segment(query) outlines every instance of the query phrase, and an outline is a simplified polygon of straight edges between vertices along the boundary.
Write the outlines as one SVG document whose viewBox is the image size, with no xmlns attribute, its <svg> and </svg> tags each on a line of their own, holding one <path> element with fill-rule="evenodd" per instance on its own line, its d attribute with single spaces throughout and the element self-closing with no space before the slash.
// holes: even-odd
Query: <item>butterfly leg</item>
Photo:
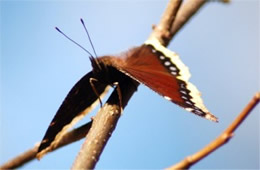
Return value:
<svg viewBox="0 0 260 170">
<path fill-rule="evenodd" d="M 94 83 L 92 82 L 98 82 L 98 80 L 94 78 L 90 78 L 89 81 L 92 89 L 98 98 L 98 99 L 100 103 L 100 107 L 104 106 L 103 105 L 102 102 L 100 98 L 100 94 L 98 93 L 96 88 L 95 87 Z"/>
<path fill-rule="evenodd" d="M 122 100 L 122 95 L 120 87 L 118 82 L 114 82 L 113 85 L 116 86 L 117 94 L 118 92 L 119 101 L 120 113 L 122 113 L 122 107 L 123 109 Z"/>
</svg>

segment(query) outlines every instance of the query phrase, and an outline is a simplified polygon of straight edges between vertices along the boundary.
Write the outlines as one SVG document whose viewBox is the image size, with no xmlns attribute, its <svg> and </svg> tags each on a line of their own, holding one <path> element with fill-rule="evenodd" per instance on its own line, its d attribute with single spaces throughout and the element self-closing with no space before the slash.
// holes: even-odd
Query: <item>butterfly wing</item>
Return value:
<svg viewBox="0 0 260 170">
<path fill-rule="evenodd" d="M 53 149 L 57 144 L 69 128 L 81 119 L 97 105 L 99 101 L 97 94 L 93 90 L 90 83 L 90 78 L 94 77 L 92 72 L 89 73 L 82 77 L 74 86 L 70 91 L 60 107 L 57 112 L 50 124 L 42 141 L 38 150 L 37 157 L 39 159 L 46 153 Z M 99 95 L 100 93 L 100 99 L 104 96 L 108 90 L 107 85 L 95 81 L 93 83 L 96 90 Z"/>
<path fill-rule="evenodd" d="M 148 41 L 143 45 L 130 51 L 128 55 L 120 61 L 116 62 L 112 65 L 121 71 L 139 82 L 144 84 L 167 99 L 186 109 L 186 110 L 194 113 L 207 119 L 217 122 L 217 118 L 209 112 L 203 103 L 198 90 L 193 84 L 189 82 L 190 74 L 188 68 L 185 66 L 177 55 L 177 54 L 169 50 L 162 46 L 159 42 L 155 41 Z"/>
</svg>

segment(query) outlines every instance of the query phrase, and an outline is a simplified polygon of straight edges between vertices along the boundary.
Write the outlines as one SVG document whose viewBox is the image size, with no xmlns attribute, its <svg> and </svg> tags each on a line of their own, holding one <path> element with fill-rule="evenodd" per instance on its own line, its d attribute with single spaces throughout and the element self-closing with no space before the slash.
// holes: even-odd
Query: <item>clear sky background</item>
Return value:
<svg viewBox="0 0 260 170">
<path fill-rule="evenodd" d="M 92 69 L 87 54 L 82 50 L 66 39 L 53 28 L 57 26 L 76 41 L 91 50 L 88 40 L 79 19 L 83 18 L 88 28 L 98 55 L 117 54 L 134 46 L 141 45 L 150 34 L 152 25 L 158 22 L 167 4 L 166 0 L 118 1 L 65 1 L 61 0 L 37 1 L 2 1 L 0 10 L 1 14 L 0 36 L 1 42 L 1 81 L 0 164 L 31 147 L 37 142 L 41 140 L 51 120 L 70 89 L 82 76 Z M 190 69 L 192 76 L 191 81 L 199 88 L 203 95 L 204 102 L 208 109 L 219 118 L 220 123 L 214 123 L 189 113 L 161 97 L 146 87 L 141 85 L 128 104 L 96 167 L 97 168 L 140 168 L 155 169 L 168 167 L 200 149 L 214 139 L 230 124 L 251 98 L 255 92 L 259 91 L 259 0 L 241 1 L 234 0 L 229 5 L 213 2 L 206 5 L 193 18 L 178 34 L 169 45 L 169 49 L 177 52 L 185 63 Z M 193 169 L 233 169 L 259 169 L 259 105 L 237 130 L 234 137 L 229 143 L 195 165 Z M 47 155 L 40 161 L 35 160 L 24 166 L 23 169 L 70 168 L 82 144 L 82 140 Z M 76 126 L 88 122 L 91 116 L 88 116 Z"/>
</svg>

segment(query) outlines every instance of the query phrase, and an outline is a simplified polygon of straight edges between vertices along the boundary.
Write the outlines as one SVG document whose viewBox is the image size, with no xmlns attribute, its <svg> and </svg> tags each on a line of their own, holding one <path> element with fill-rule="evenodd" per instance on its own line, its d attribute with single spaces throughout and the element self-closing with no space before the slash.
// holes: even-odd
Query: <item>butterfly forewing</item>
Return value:
<svg viewBox="0 0 260 170">
<path fill-rule="evenodd" d="M 146 43 L 140 47 L 133 49 L 135 51 L 130 51 L 128 55 L 124 58 L 120 59 L 125 61 L 116 62 L 119 60 L 116 60 L 111 64 L 124 73 L 143 84 L 147 86 L 164 97 L 164 98 L 173 102 L 184 108 L 188 111 L 195 113 L 197 115 L 204 117 L 213 121 L 217 121 L 217 118 L 208 111 L 204 105 L 199 92 L 195 86 L 189 82 L 190 74 L 188 69 L 182 62 L 179 58 L 176 53 L 170 51 L 158 43 L 153 41 Z"/>
</svg>

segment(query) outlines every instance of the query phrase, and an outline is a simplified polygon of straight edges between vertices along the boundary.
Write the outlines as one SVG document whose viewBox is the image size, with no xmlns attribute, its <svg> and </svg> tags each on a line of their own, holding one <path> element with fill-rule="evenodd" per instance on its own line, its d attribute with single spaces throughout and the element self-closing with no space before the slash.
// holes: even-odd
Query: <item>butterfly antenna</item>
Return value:
<svg viewBox="0 0 260 170">
<path fill-rule="evenodd" d="M 72 42 L 78 46 L 86 52 L 92 57 L 92 54 L 82 46 L 73 40 L 60 30 L 59 28 L 55 27 L 56 30 L 68 39 Z"/>
<path fill-rule="evenodd" d="M 86 32 L 91 45 L 95 55 L 97 58 L 97 55 L 94 47 L 89 34 L 85 24 L 82 18 L 80 20 Z"/>
</svg>

